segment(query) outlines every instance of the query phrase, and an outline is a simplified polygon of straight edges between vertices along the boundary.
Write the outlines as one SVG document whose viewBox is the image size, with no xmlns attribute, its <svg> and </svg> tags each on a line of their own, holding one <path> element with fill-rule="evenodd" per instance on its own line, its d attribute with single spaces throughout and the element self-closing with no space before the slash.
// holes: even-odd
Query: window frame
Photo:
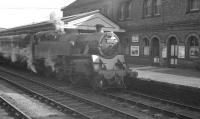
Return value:
<svg viewBox="0 0 200 119">
<path fill-rule="evenodd" d="M 125 4 L 121 4 L 123 5 L 120 5 L 119 14 L 118 20 L 121 21 L 123 21 L 125 18 L 125 13 L 124 15 L 125 11 Z"/>
<path fill-rule="evenodd" d="M 132 0 L 128 0 L 130 1 L 127 1 L 120 5 L 119 14 L 118 20 L 120 21 L 127 20 L 132 18 L 131 12 L 132 8 L 132 2 L 133 4 Z"/>
<path fill-rule="evenodd" d="M 144 13 L 143 11 L 144 16 L 143 14 L 144 17 L 148 17 L 152 16 L 152 12 L 153 0 L 151 0 L 150 6 L 151 7 L 148 7 L 148 3 L 150 0 L 145 0 L 144 3 L 143 9 Z M 149 9 L 150 9 L 151 10 L 149 10 Z M 150 11 L 150 14 L 149 12 Z"/>
<path fill-rule="evenodd" d="M 155 16 L 159 16 L 161 14 L 162 0 L 153 0 L 154 1 L 153 4 L 154 4 L 153 7 L 153 15 Z M 160 4 L 156 4 L 159 2 L 160 1 Z"/>
<path fill-rule="evenodd" d="M 132 11 L 131 13 L 132 9 L 132 4 L 134 3 L 130 0 L 126 2 L 125 5 L 125 10 L 126 8 L 125 13 L 125 19 L 131 19 L 132 16 L 131 15 Z"/>
<path fill-rule="evenodd" d="M 143 38 L 142 40 L 142 44 L 143 56 L 150 56 L 150 40 L 147 38 Z M 148 48 L 148 54 L 145 54 L 145 48 Z"/>
<path fill-rule="evenodd" d="M 163 0 L 160 0 L 160 5 L 157 4 L 158 0 L 148 0 L 144 0 L 143 7 L 143 18 L 146 18 L 160 16 L 161 15 L 162 1 Z M 150 5 L 148 8 L 148 2 L 150 1 Z M 159 11 L 159 13 L 156 13 L 156 11 Z"/>
<path fill-rule="evenodd" d="M 188 45 L 188 57 L 189 59 L 196 59 L 199 58 L 199 54 L 200 54 L 200 42 L 199 39 L 196 36 L 193 36 L 193 35 L 189 37 L 188 37 L 187 42 L 189 43 L 187 45 Z M 192 56 L 190 51 L 191 51 L 191 48 L 194 48 L 194 49 L 197 48 L 198 49 L 198 54 L 194 56 Z M 194 40 L 195 43 L 194 43 L 194 45 L 191 45 L 191 43 L 194 37 L 195 40 Z M 196 42 L 195 41 L 196 41 Z"/>
<path fill-rule="evenodd" d="M 187 8 L 187 12 L 191 13 L 192 12 L 196 12 L 200 11 L 200 1 L 198 0 L 196 1 L 197 3 L 198 8 L 192 8 L 192 1 L 195 1 L 193 0 L 188 0 L 187 5 L 188 3 Z"/>
</svg>

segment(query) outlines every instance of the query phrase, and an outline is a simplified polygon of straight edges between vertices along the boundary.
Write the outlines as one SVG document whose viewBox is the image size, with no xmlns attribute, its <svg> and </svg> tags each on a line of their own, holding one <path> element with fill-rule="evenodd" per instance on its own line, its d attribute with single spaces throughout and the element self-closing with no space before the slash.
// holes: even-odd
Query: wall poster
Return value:
<svg viewBox="0 0 200 119">
<path fill-rule="evenodd" d="M 185 46 L 179 46 L 178 51 L 178 58 L 185 58 Z"/>
<path fill-rule="evenodd" d="M 131 46 L 131 56 L 139 56 L 139 46 Z"/>
<path fill-rule="evenodd" d="M 139 35 L 132 35 L 132 42 L 139 42 Z"/>
<path fill-rule="evenodd" d="M 167 58 L 167 46 L 163 46 L 162 51 L 162 58 Z"/>
</svg>

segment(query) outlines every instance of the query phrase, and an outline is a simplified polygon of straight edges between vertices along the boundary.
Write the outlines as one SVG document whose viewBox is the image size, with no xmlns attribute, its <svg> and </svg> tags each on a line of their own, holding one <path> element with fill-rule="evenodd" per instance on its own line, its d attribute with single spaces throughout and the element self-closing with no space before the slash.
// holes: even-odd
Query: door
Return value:
<svg viewBox="0 0 200 119">
<path fill-rule="evenodd" d="M 176 67 L 178 58 L 178 48 L 177 41 L 175 37 L 173 37 L 169 39 L 168 48 L 168 63 L 170 67 Z"/>
<path fill-rule="evenodd" d="M 152 39 L 152 44 L 151 49 L 153 60 L 153 64 L 159 64 L 160 62 L 160 50 L 159 39 L 155 38 Z"/>
</svg>

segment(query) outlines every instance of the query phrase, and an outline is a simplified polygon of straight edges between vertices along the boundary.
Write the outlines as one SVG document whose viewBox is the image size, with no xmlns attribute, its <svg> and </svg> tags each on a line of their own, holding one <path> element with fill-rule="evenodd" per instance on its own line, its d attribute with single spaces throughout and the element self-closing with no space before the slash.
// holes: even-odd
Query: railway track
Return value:
<svg viewBox="0 0 200 119">
<path fill-rule="evenodd" d="M 144 110 L 149 113 L 153 113 L 152 114 L 156 112 L 161 114 L 162 115 L 171 115 L 171 117 L 183 119 L 200 119 L 200 109 L 196 107 L 194 107 L 187 105 L 182 104 L 170 101 L 161 99 L 159 98 L 153 97 L 136 92 L 130 91 L 123 91 L 120 93 L 101 93 L 101 95 L 107 96 L 111 98 L 111 99 L 115 99 L 132 105 L 134 106 L 138 106 L 143 107 Z M 151 112 L 151 110 L 154 110 L 154 112 Z"/>
<path fill-rule="evenodd" d="M 90 119 L 153 119 L 153 117 L 146 115 L 142 113 L 134 112 L 131 114 L 127 113 L 127 112 L 112 108 L 100 103 L 97 103 L 80 96 L 74 95 L 71 93 L 63 92 L 51 87 L 32 80 L 30 80 L 17 74 L 12 74 L 8 72 L 4 72 L 0 71 L 0 77 L 7 81 L 8 82 L 24 90 L 32 96 L 56 108 L 65 113 L 71 114 L 77 117 L 77 118 Z"/>
<path fill-rule="evenodd" d="M 27 93 L 31 96 L 59 110 L 70 115 L 72 115 L 77 118 L 86 119 L 91 119 L 91 117 L 79 111 L 74 110 L 73 108 L 81 106 L 84 106 L 85 109 L 92 109 L 92 108 L 85 104 L 82 105 L 81 102 L 75 100 L 70 97 L 69 97 L 65 95 L 61 94 L 55 90 L 52 90 L 48 88 L 43 86 L 44 85 L 39 85 L 38 83 L 34 83 L 27 80 L 13 77 L 9 76 L 9 78 L 3 74 L 4 75 L 3 77 L 1 72 L 1 79 L 2 79 L 21 89 Z M 95 111 L 99 112 L 98 111 L 93 109 L 93 110 L 95 114 Z"/>
<path fill-rule="evenodd" d="M 5 99 L 4 97 L 0 96 L 0 118 L 3 119 L 31 119 L 31 117 L 30 117 L 24 113 L 18 108 Z"/>
<path fill-rule="evenodd" d="M 119 104 L 128 105 L 132 107 L 145 115 L 149 115 L 148 119 L 150 118 L 154 118 L 169 119 L 167 118 L 176 119 L 199 119 L 200 117 L 199 108 L 193 107 L 186 105 L 181 104 L 174 102 L 157 98 L 142 94 L 134 92 L 126 91 L 119 93 L 105 93 L 105 92 L 100 94 L 102 95 L 118 101 Z M 120 117 L 117 116 L 117 118 L 132 118 L 141 119 L 145 118 L 145 116 L 137 116 L 125 114 L 122 112 L 121 111 L 112 109 L 109 107 L 104 106 L 100 104 L 94 104 L 94 102 L 93 101 L 91 105 L 96 105 L 100 107 L 100 109 L 109 110 L 107 111 L 114 112 L 115 117 L 113 118 L 116 118 L 116 115 L 115 114 L 122 116 Z M 85 99 L 84 98 L 84 102 L 91 103 L 89 100 Z M 64 99 L 62 96 L 61 99 L 56 99 L 59 101 L 63 101 Z M 77 98 L 75 95 L 75 97 L 70 94 L 70 97 Z M 54 94 L 52 94 L 50 98 L 54 97 Z M 90 92 L 92 91 L 85 90 L 86 92 Z M 110 114 L 109 117 L 111 117 L 114 115 Z M 80 92 L 84 90 L 84 89 L 81 89 Z M 79 102 L 81 102 L 79 98 Z M 21 76 L 24 78 L 26 77 Z M 50 88 L 49 86 L 46 87 Z M 63 93 L 66 94 L 66 93 L 67 92 Z M 49 93 L 45 94 L 48 95 L 48 94 Z M 80 98 L 82 97 L 77 97 Z"/>
<path fill-rule="evenodd" d="M 14 118 L 2 118 L 0 109 L 0 119 L 48 119 L 78 119 L 81 117 L 77 115 L 74 115 L 74 113 L 70 113 L 68 112 L 65 114 L 59 112 L 60 110 L 60 108 L 56 107 L 52 101 L 51 104 L 47 103 L 48 100 L 40 100 L 45 98 L 40 97 L 40 95 L 35 92 L 31 92 L 30 90 L 26 90 L 26 88 L 2 78 L 0 77 L 0 84 L 5 84 L 3 85 L 9 86 L 7 88 L 12 90 L 6 90 L 6 88 L 3 88 L 2 93 L 2 95 L 0 95 L 0 105 L 2 102 L 2 104 L 6 109 L 6 111 L 10 114 L 14 116 Z M 20 102 L 22 102 L 28 105 L 29 106 L 21 105 L 20 106 Z M 21 95 L 19 94 L 23 95 L 22 97 L 26 94 L 25 98 L 18 98 Z M 10 97 L 9 94 L 14 94 L 14 97 Z M 12 107 L 16 108 L 17 109 L 16 110 L 12 109 Z M 37 111 L 33 110 L 37 108 L 39 108 Z M 49 108 L 49 106 L 55 107 L 53 108 Z M 46 114 L 43 114 L 40 112 L 39 111 L 41 111 Z M 41 101 L 39 104 L 37 100 Z M 29 117 L 30 118 L 25 118 L 25 116 Z M 17 98 L 18 99 L 20 99 L 19 103 L 18 101 Z M 49 105 L 50 106 L 45 105 L 45 103 Z M 33 108 L 32 108 L 30 104 L 32 104 Z M 18 110 L 22 110 L 18 112 L 17 110 Z M 57 110 L 59 111 L 55 111 L 55 109 Z M 36 113 L 39 112 L 40 114 Z M 14 90 L 14 92 L 11 91 Z M 33 102 L 29 102 L 30 101 L 32 101 Z M 16 99 L 14 98 L 17 97 Z M 26 100 L 23 99 L 28 99 Z M 27 100 L 29 101 L 27 102 Z M 15 107 L 19 107 L 17 108 Z M 18 96 L 15 96 L 16 95 Z M 33 99 L 34 98 L 36 99 Z"/>
<path fill-rule="evenodd" d="M 128 91 L 127 90 L 123 91 L 118 91 L 120 92 L 113 91 L 109 93 L 110 92 L 96 92 L 99 94 L 108 97 L 113 100 L 113 99 L 116 100 L 120 101 L 123 105 L 130 105 L 135 107 L 139 107 L 141 110 L 142 111 L 147 113 L 151 115 L 158 116 L 161 118 L 164 116 L 167 116 L 174 119 L 200 119 L 200 110 L 198 107 L 194 107 L 167 100 L 162 99 L 154 97 L 140 93 L 132 91 Z M 72 89 L 75 90 L 79 92 L 86 93 L 90 90 L 88 89 L 84 89 L 86 90 L 74 88 Z"/>
</svg>

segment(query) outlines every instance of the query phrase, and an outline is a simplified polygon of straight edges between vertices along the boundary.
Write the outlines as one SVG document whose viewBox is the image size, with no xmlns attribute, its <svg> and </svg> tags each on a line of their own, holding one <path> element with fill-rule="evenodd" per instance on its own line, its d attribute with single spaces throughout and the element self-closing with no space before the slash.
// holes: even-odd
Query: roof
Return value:
<svg viewBox="0 0 200 119">
<path fill-rule="evenodd" d="M 63 11 L 65 9 L 71 9 L 72 7 L 72 9 L 76 7 L 77 7 L 90 3 L 95 2 L 99 2 L 103 0 L 77 0 L 67 6 L 63 7 L 61 10 Z"/>
<path fill-rule="evenodd" d="M 73 15 L 61 18 L 61 20 L 66 21 L 66 20 L 69 21 L 80 18 L 86 16 L 97 13 L 101 12 L 99 10 L 95 10 L 95 11 L 86 12 Z"/>
<path fill-rule="evenodd" d="M 3 35 L 12 35 L 26 33 L 38 32 L 39 31 L 51 30 L 55 29 L 55 27 L 54 22 L 49 20 L 50 21 L 46 21 L 33 24 L 26 25 L 12 28 L 6 29 L 0 31 L 0 36 Z"/>
<path fill-rule="evenodd" d="M 120 29 L 120 27 L 118 25 L 108 18 L 101 14 L 99 10 L 94 10 L 96 11 L 87 12 L 79 14 L 69 16 L 61 18 L 59 19 L 65 23 L 62 27 L 67 29 L 71 29 L 90 30 L 96 30 L 96 25 L 104 25 L 103 30 L 107 31 L 120 32 L 124 32 L 124 30 Z M 49 20 L 48 21 L 40 22 L 38 23 L 21 26 L 8 29 L 7 29 L 0 31 L 0 36 L 3 35 L 13 35 L 27 33 L 34 33 L 42 31 L 52 30 L 56 30 L 55 21 Z"/>
<path fill-rule="evenodd" d="M 117 24 L 102 14 L 101 14 L 99 10 L 94 10 L 96 11 L 87 12 L 74 15 L 70 16 L 69 16 L 62 18 L 62 22 L 63 20 L 65 24 L 65 28 L 72 29 L 90 30 L 96 30 L 96 26 L 99 25 L 103 26 L 103 30 L 106 31 L 120 32 L 124 32 L 126 30 L 121 29 Z"/>
</svg>

